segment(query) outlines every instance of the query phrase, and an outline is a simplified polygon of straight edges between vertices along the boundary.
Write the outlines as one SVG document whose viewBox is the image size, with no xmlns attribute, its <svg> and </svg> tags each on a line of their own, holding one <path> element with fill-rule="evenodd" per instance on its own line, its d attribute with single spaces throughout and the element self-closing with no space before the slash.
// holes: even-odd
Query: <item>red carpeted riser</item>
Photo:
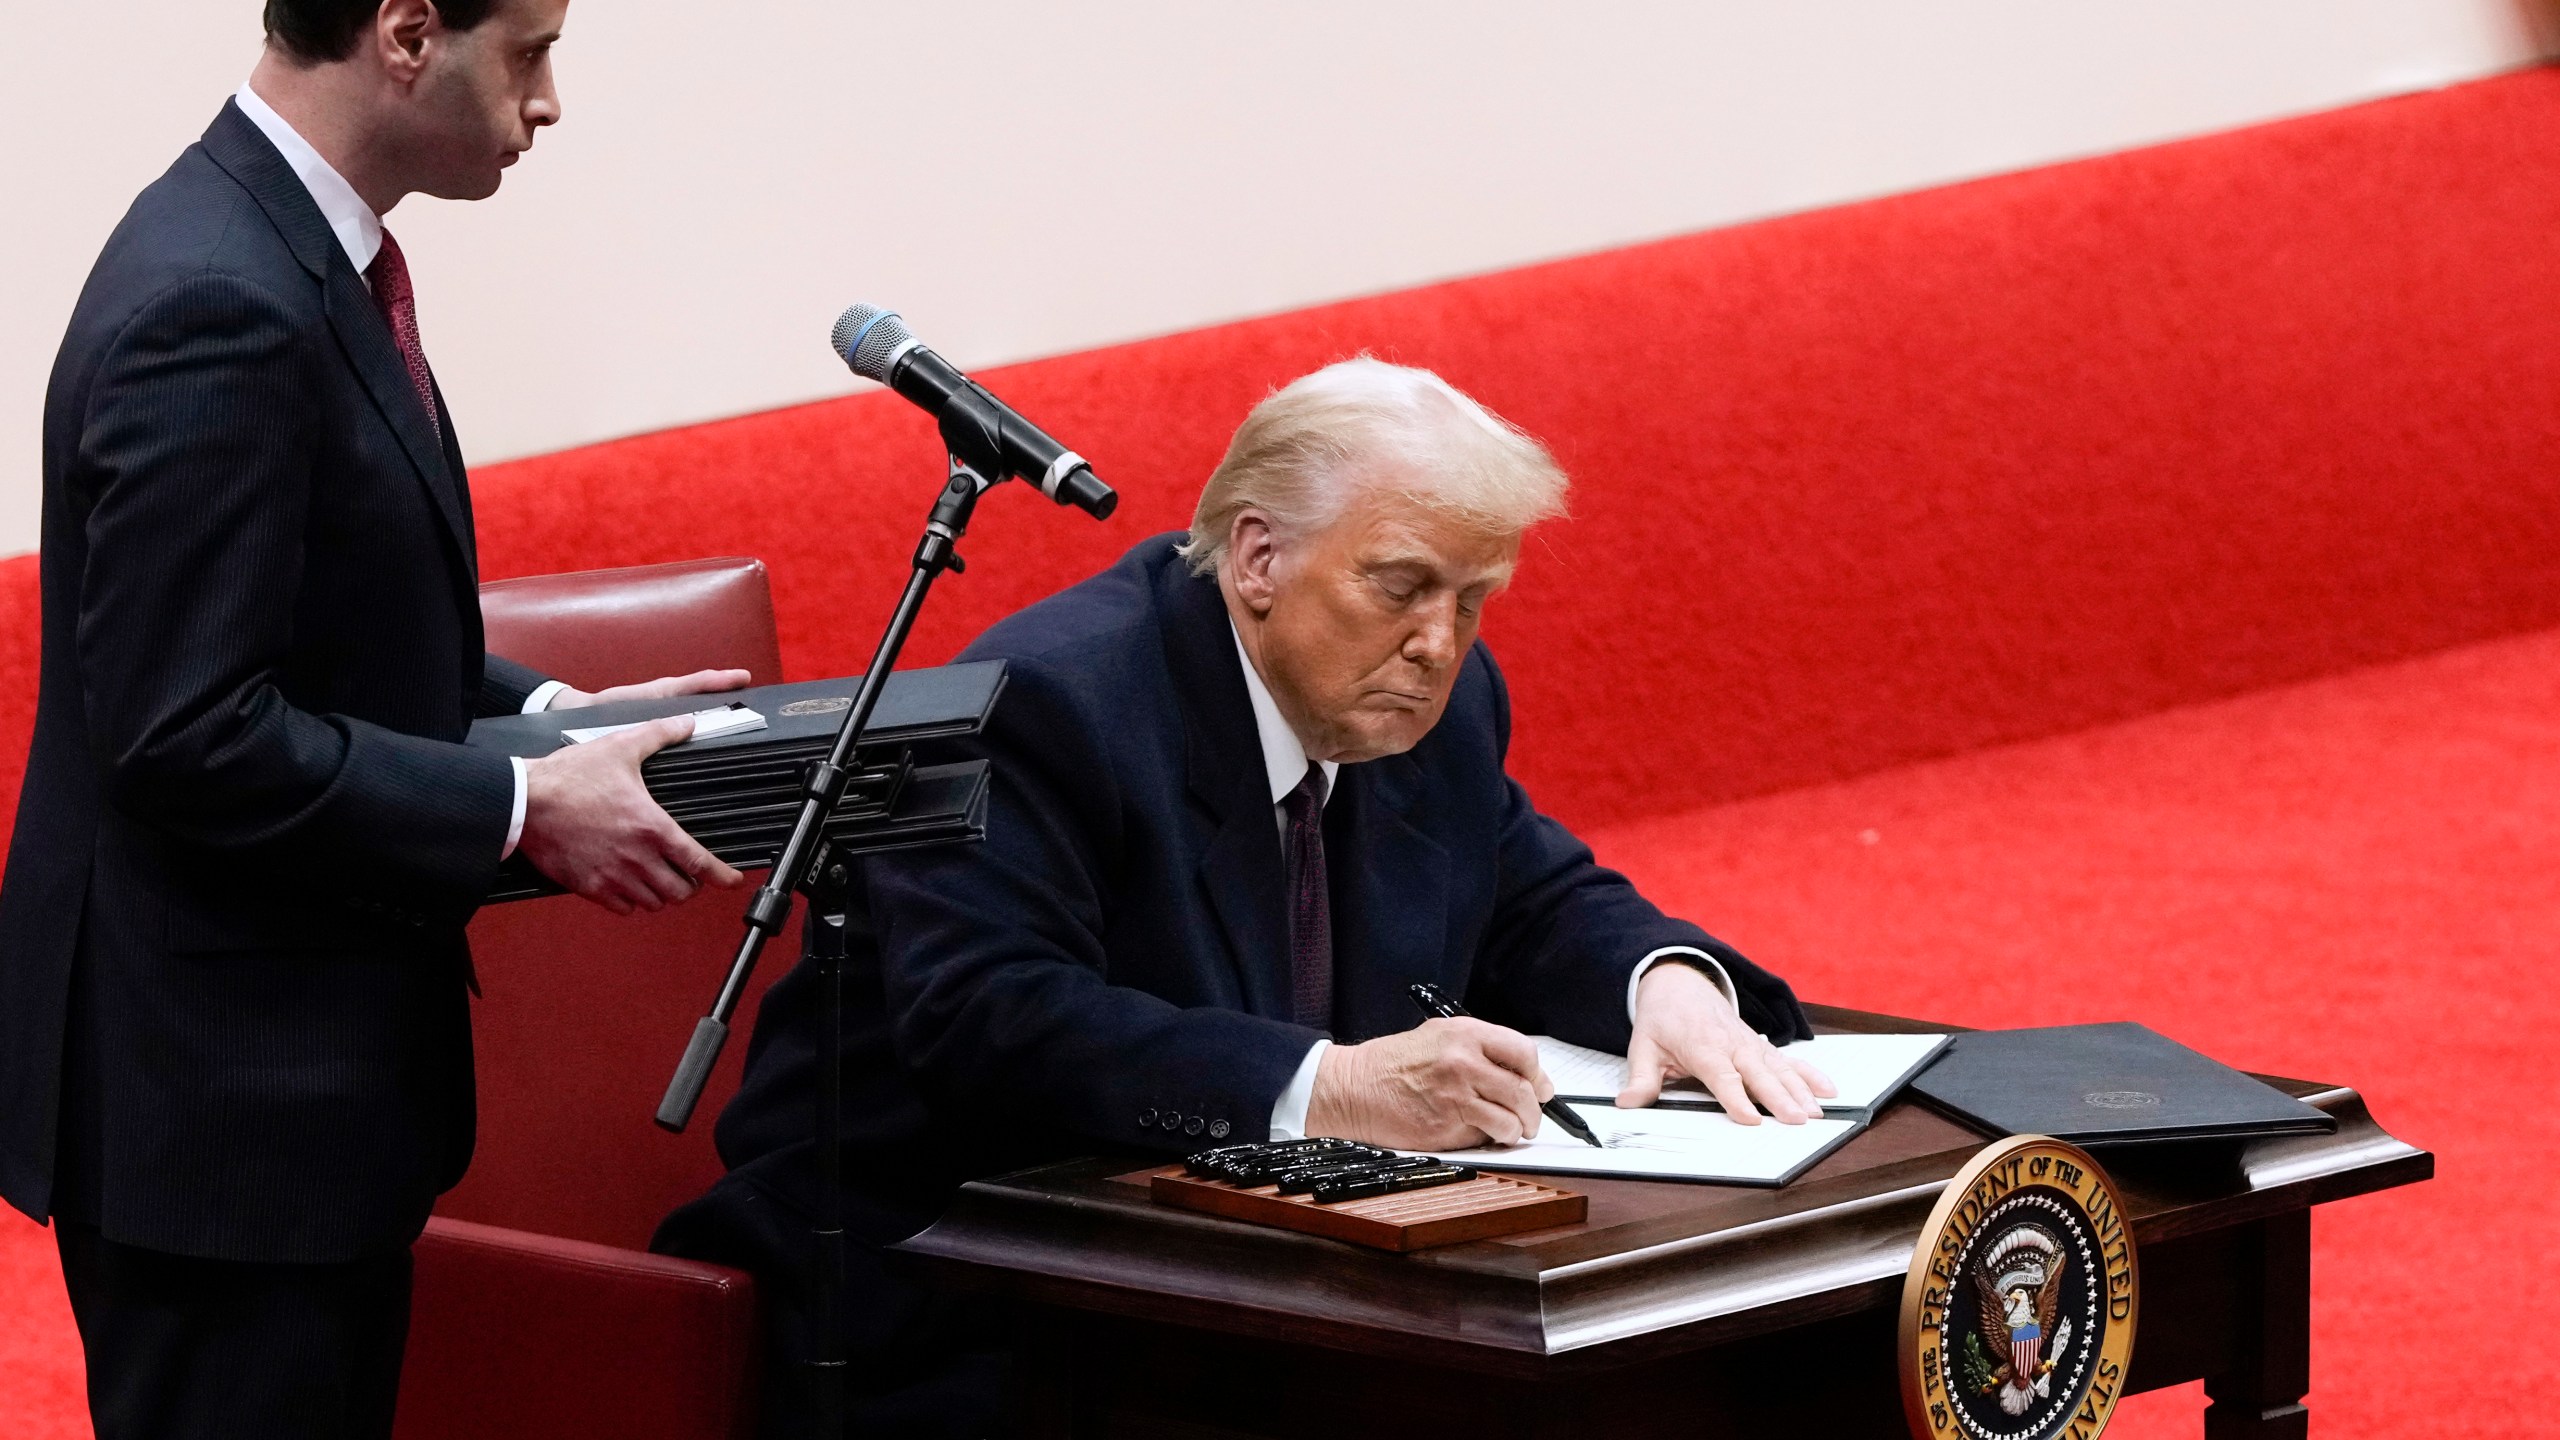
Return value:
<svg viewBox="0 0 2560 1440">
<path fill-rule="evenodd" d="M 2560 1224 L 2560 1197 L 2546 1181 L 2560 1150 L 2552 1034 L 2560 1004 L 2547 980 L 2560 903 L 2560 633 L 2555 629 L 2064 736 L 1592 833 L 1595 849 L 1667 906 L 1699 917 L 1817 997 L 1989 1027 L 2137 1019 L 2237 1066 L 2353 1086 L 2387 1130 L 2438 1155 L 2436 1180 L 2319 1209 L 2314 1221 L 2313 1434 L 2362 1440 L 2523 1440 L 2553 1433 L 2544 1397 L 2560 1379 L 2560 1347 L 2519 1343 L 2500 1351 L 2494 1388 L 2465 1356 L 2475 1304 L 2526 1306 L 2560 1292 L 2560 1251 L 2538 1239 Z M 2195 1435 L 2198 1395 L 2136 1400 L 2144 1421 L 2109 1440 Z"/>
<path fill-rule="evenodd" d="M 2560 635 L 2555 630 L 2035 743 L 1593 832 L 1599 853 L 1673 908 L 1696 914 L 1821 997 L 1993 1026 L 2135 1017 L 2241 1065 L 2355 1084 L 2388 1129 L 2440 1155 L 2437 1181 L 2321 1209 L 2315 1223 L 2314 1409 L 2322 1436 L 2523 1440 L 2549 1433 L 2538 1399 L 2560 1381 L 2560 1351 L 2519 1341 L 2496 1355 L 2497 1387 L 2484 1387 L 2471 1314 L 2483 1305 L 2525 1307 L 2560 1288 L 2560 1258 L 2537 1238 L 2560 1222 L 2560 1199 L 2543 1179 L 2560 1147 L 2560 1115 L 2528 1099 L 2560 1080 L 2546 1040 L 2560 1011 L 2543 976 L 2560 918 Z M 76 1437 L 79 1359 L 45 1233 L 0 1212 L 0 1436 Z M 2193 1438 L 2202 1399 L 2194 1387 L 2134 1398 L 2110 1440 Z"/>
</svg>

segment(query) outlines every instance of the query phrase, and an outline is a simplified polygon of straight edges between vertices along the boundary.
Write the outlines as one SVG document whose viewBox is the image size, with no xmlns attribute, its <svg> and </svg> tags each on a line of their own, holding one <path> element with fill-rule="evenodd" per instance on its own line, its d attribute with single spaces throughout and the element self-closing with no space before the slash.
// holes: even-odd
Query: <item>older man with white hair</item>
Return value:
<svg viewBox="0 0 2560 1440">
<path fill-rule="evenodd" d="M 1666 917 L 1536 806 L 1503 769 L 1512 720 L 1502 676 L 1477 634 L 1484 608 L 1511 578 L 1526 530 L 1563 512 L 1568 482 L 1542 446 L 1430 373 L 1363 358 L 1335 364 L 1277 391 L 1250 414 L 1203 491 L 1189 535 L 1149 538 L 1110 569 L 992 627 L 963 656 L 1009 662 L 1010 687 L 982 744 L 997 773 L 984 846 L 872 861 L 866 877 L 870 932 L 850 970 L 847 1083 L 855 1236 L 880 1246 L 921 1228 L 965 1179 L 1106 1146 L 1177 1152 L 1238 1140 L 1318 1134 L 1436 1150 L 1534 1134 L 1549 1093 L 1529 1032 L 1631 1055 L 1635 1079 L 1621 1104 L 1647 1104 L 1669 1076 L 1697 1075 L 1744 1121 L 1809 1119 L 1829 1084 L 1773 1048 L 1810 1033 L 1789 987 L 1687 922 Z M 799 1423 L 789 1380 L 809 1343 L 799 1292 L 810 1186 L 815 996 L 796 972 L 763 1002 L 745 1086 L 717 1128 L 731 1176 L 661 1230 L 662 1247 L 759 1270 L 774 1304 L 771 1426 Z M 905 1287 L 858 1244 L 850 1264 L 857 1420 L 880 1433 L 980 1433 L 1002 1360 L 979 1316 Z M 1407 987 L 1433 982 L 1485 1018 L 1418 1021 Z"/>
</svg>

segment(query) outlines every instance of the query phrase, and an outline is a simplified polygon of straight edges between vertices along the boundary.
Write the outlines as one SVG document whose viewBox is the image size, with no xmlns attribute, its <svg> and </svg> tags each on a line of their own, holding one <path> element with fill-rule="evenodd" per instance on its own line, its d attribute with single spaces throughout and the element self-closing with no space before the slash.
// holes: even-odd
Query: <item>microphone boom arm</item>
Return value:
<svg viewBox="0 0 2560 1440">
<path fill-rule="evenodd" d="M 995 483 L 967 459 L 961 441 L 977 446 L 995 438 L 985 431 L 959 430 L 947 418 L 943 430 L 952 443 L 949 478 L 938 496 L 912 560 L 909 580 L 824 761 L 811 767 L 793 828 L 744 915 L 745 934 L 711 1010 L 699 1021 L 653 1119 L 661 1128 L 680 1134 L 686 1128 L 726 1042 L 736 1012 L 765 944 L 785 928 L 797 893 L 808 885 L 823 851 L 825 826 L 845 790 L 859 741 L 933 583 L 944 571 L 966 570 L 956 545 L 966 532 L 979 498 Z"/>
</svg>

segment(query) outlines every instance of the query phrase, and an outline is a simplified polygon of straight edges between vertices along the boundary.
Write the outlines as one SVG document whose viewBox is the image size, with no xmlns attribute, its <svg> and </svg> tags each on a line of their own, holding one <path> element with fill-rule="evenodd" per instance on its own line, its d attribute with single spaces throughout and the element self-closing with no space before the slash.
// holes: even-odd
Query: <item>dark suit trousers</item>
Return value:
<svg viewBox="0 0 2560 1440">
<path fill-rule="evenodd" d="M 353 1262 L 308 1265 L 222 1261 L 178 1256 L 107 1241 L 92 1226 L 56 1219 L 55 1228 L 69 1296 L 86 1352 L 89 1402 L 97 1440 L 386 1440 L 390 1436 L 409 1318 L 412 1262 L 408 1249 Z"/>
</svg>

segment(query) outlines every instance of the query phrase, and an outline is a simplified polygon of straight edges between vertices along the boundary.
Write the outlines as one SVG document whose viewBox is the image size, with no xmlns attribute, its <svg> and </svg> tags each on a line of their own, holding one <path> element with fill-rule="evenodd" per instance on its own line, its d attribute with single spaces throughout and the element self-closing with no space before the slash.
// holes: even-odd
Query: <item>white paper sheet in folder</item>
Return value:
<svg viewBox="0 0 2560 1440">
<path fill-rule="evenodd" d="M 694 712 L 695 731 L 684 743 L 767 728 L 765 716 L 742 704 L 734 703 Z M 573 743 L 584 744 L 657 721 L 640 721 L 605 726 L 563 729 L 563 738 Z"/>
<path fill-rule="evenodd" d="M 1839 1093 L 1823 1101 L 1825 1112 L 1871 1112 L 1886 1101 L 1945 1047 L 1951 1037 L 1942 1033 L 1919 1034 L 1831 1034 L 1781 1047 L 1780 1054 L 1810 1062 L 1832 1080 Z M 1561 1097 L 1611 1103 L 1627 1084 L 1628 1059 L 1539 1035 L 1540 1064 Z M 1683 1079 L 1665 1087 L 1662 1105 L 1720 1108 L 1697 1082 Z"/>
<path fill-rule="evenodd" d="M 1769 1120 L 1747 1127 L 1716 1110 L 1655 1108 L 1622 1110 L 1610 1104 L 1573 1103 L 1572 1107 L 1593 1129 L 1603 1143 L 1596 1150 L 1552 1123 L 1542 1124 L 1539 1135 L 1519 1145 L 1445 1152 L 1442 1158 L 1477 1168 L 1773 1186 L 1785 1184 L 1866 1126 L 1862 1119 L 1818 1118 L 1796 1126 Z"/>
<path fill-rule="evenodd" d="M 1625 1110 L 1612 1103 L 1627 1081 L 1628 1059 L 1543 1036 L 1535 1038 L 1546 1075 L 1603 1142 L 1596 1150 L 1549 1123 L 1522 1145 L 1443 1152 L 1443 1158 L 1480 1168 L 1766 1186 L 1785 1185 L 1868 1126 L 1876 1110 L 1943 1049 L 1950 1037 L 1945 1035 L 1828 1035 L 1781 1048 L 1783 1054 L 1808 1060 L 1833 1080 L 1839 1094 L 1824 1101 L 1824 1115 L 1797 1126 L 1765 1118 L 1753 1126 L 1734 1121 L 1693 1081 L 1676 1082 L 1653 1107 Z"/>
</svg>

